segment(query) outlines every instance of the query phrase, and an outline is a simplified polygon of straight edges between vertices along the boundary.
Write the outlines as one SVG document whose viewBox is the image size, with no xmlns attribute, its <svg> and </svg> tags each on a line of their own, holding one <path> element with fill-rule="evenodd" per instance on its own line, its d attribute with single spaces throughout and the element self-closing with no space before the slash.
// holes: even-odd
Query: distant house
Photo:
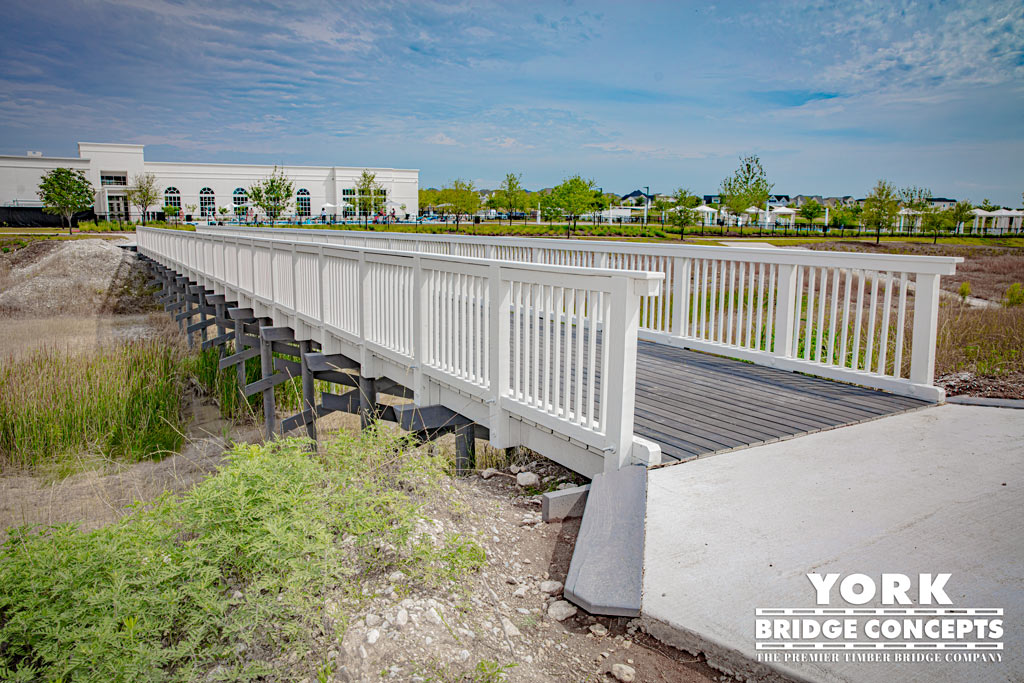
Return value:
<svg viewBox="0 0 1024 683">
<path fill-rule="evenodd" d="M 644 205 L 646 200 L 654 199 L 654 195 L 647 195 L 638 189 L 621 197 L 621 204 L 627 206 Z"/>
<path fill-rule="evenodd" d="M 768 205 L 774 207 L 784 207 L 788 205 L 791 200 L 789 195 L 785 194 L 773 194 L 768 196 Z"/>
<path fill-rule="evenodd" d="M 721 204 L 721 195 L 716 194 L 714 195 L 703 195 L 703 203 L 706 205 L 716 205 Z"/>
<path fill-rule="evenodd" d="M 834 196 L 824 198 L 820 203 L 824 206 L 832 209 L 852 206 L 855 202 L 853 196 L 847 195 L 838 197 Z"/>
<path fill-rule="evenodd" d="M 822 196 L 818 195 L 797 195 L 792 198 L 793 202 L 798 209 L 813 200 L 819 204 L 822 204 L 824 200 Z"/>
<path fill-rule="evenodd" d="M 930 207 L 942 210 L 950 208 L 956 205 L 957 201 L 956 199 L 941 197 L 932 197 L 928 199 Z"/>
</svg>

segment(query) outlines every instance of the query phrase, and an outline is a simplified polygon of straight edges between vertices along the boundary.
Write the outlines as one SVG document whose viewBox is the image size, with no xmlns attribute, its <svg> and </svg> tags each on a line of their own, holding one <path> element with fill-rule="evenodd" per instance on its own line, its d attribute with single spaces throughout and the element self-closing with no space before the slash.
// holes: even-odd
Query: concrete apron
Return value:
<svg viewBox="0 0 1024 683">
<path fill-rule="evenodd" d="M 650 634 L 681 649 L 705 652 L 710 663 L 724 671 L 755 680 L 872 681 L 917 680 L 942 681 L 1024 681 L 1024 419 L 1019 411 L 988 407 L 945 405 L 795 439 L 649 471 L 642 617 Z M 912 578 L 911 607 L 919 607 L 919 573 L 951 573 L 944 589 L 954 608 L 1003 608 L 1001 662 L 882 662 L 844 661 L 850 656 L 895 654 L 891 652 L 828 652 L 837 662 L 759 662 L 755 636 L 755 608 L 816 608 L 816 595 L 807 573 L 867 574 L 878 585 L 882 573 L 902 573 Z M 882 607 L 880 596 L 860 606 L 843 600 L 836 585 L 825 608 Z M 857 628 L 863 633 L 865 617 L 860 617 Z M 981 638 L 965 637 L 960 641 L 982 642 Z"/>
</svg>

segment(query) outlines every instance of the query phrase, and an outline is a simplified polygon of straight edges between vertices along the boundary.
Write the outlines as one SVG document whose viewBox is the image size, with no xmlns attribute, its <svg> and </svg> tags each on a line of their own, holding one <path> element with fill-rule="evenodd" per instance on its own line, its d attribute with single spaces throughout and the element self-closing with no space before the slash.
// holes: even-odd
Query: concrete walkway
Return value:
<svg viewBox="0 0 1024 683">
<path fill-rule="evenodd" d="M 976 406 L 945 405 L 655 470 L 649 472 L 642 616 L 653 635 L 680 648 L 707 652 L 709 660 L 728 671 L 763 679 L 786 678 L 827 681 L 1024 681 L 1024 418 L 1020 411 Z M 878 582 L 882 573 L 903 573 L 913 578 L 912 607 L 917 607 L 918 573 L 951 573 L 945 588 L 954 608 L 1003 608 L 1003 650 L 981 652 L 925 651 L 941 661 L 911 663 L 845 661 L 851 656 L 898 656 L 914 652 L 829 651 L 816 653 L 839 661 L 757 663 L 758 656 L 788 654 L 755 649 L 755 608 L 817 608 L 815 593 L 807 573 L 865 574 Z M 1001 655 L 1002 662 L 953 663 L 946 656 Z M 856 608 L 839 597 L 837 587 L 826 607 Z M 878 596 L 863 607 L 880 607 Z M 867 617 L 857 617 L 861 634 Z"/>
</svg>

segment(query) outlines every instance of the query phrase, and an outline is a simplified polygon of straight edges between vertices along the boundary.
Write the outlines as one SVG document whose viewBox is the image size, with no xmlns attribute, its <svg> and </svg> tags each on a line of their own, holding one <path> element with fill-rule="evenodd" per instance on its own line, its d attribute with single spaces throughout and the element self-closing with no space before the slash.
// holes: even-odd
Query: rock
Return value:
<svg viewBox="0 0 1024 683">
<path fill-rule="evenodd" d="M 506 579 L 506 583 L 510 584 L 511 585 L 517 585 L 519 582 L 516 578 L 511 576 L 507 576 Z"/>
<path fill-rule="evenodd" d="M 398 627 L 402 628 L 408 624 L 409 620 L 409 616 L 407 610 L 404 608 L 400 608 L 396 616 L 395 622 Z"/>
<path fill-rule="evenodd" d="M 563 586 L 562 582 L 551 580 L 541 581 L 538 589 L 543 593 L 549 595 L 556 595 L 562 592 Z"/>
<path fill-rule="evenodd" d="M 377 629 L 371 629 L 367 632 L 366 639 L 367 643 L 371 645 L 375 644 L 379 640 L 380 636 L 380 631 Z"/>
<path fill-rule="evenodd" d="M 527 595 L 528 587 L 524 585 L 519 587 L 513 592 L 513 596 L 519 598 L 523 598 Z"/>
<path fill-rule="evenodd" d="M 603 637 L 607 635 L 608 631 L 606 627 L 598 623 L 596 623 L 588 627 L 591 633 L 598 637 Z"/>
<path fill-rule="evenodd" d="M 399 583 L 405 580 L 406 576 L 403 572 L 399 571 L 395 571 L 389 575 L 388 579 L 390 583 L 394 584 Z"/>
<path fill-rule="evenodd" d="M 539 477 L 535 473 L 529 472 L 521 472 L 516 475 L 516 480 L 519 487 L 534 487 L 539 485 L 540 481 Z"/>
<path fill-rule="evenodd" d="M 634 668 L 625 664 L 617 663 L 612 666 L 611 673 L 614 678 L 623 683 L 631 683 L 635 680 L 636 672 Z"/>
<path fill-rule="evenodd" d="M 243 594 L 241 591 L 235 590 L 232 594 L 232 598 L 236 600 L 239 600 L 243 598 Z"/>
<path fill-rule="evenodd" d="M 510 466 L 509 471 L 513 474 L 518 474 L 521 470 L 520 466 L 515 465 L 511 465 L 513 466 Z"/>
<path fill-rule="evenodd" d="M 480 477 L 485 480 L 487 480 L 491 478 L 499 473 L 497 469 L 491 468 L 487 468 L 480 473 Z"/>
<path fill-rule="evenodd" d="M 549 618 L 561 622 L 577 614 L 577 608 L 570 603 L 564 600 L 560 600 L 549 605 L 547 613 Z"/>
<path fill-rule="evenodd" d="M 468 660 L 470 656 L 470 652 L 465 649 L 460 650 L 457 656 L 460 662 L 464 662 Z"/>
<path fill-rule="evenodd" d="M 563 490 L 574 487 L 573 486 L 573 484 L 569 482 L 564 482 L 557 485 L 556 490 Z"/>
<path fill-rule="evenodd" d="M 375 614 L 367 614 L 364 619 L 365 623 L 368 628 L 376 627 L 382 622 L 382 618 Z"/>
<path fill-rule="evenodd" d="M 429 607 L 426 612 L 426 617 L 431 623 L 435 624 L 441 624 L 442 620 L 438 612 L 434 607 Z"/>
<path fill-rule="evenodd" d="M 503 616 L 501 619 L 502 627 L 506 636 L 509 637 L 519 637 L 521 634 L 518 628 L 513 624 L 511 620 Z"/>
</svg>

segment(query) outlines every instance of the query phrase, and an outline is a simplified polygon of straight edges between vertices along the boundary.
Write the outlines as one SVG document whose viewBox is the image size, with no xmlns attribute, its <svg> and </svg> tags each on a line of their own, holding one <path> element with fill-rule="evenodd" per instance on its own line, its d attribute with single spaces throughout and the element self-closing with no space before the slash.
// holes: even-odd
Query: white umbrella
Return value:
<svg viewBox="0 0 1024 683">
<path fill-rule="evenodd" d="M 336 205 L 331 203 L 325 203 L 322 208 L 336 208 Z"/>
</svg>

